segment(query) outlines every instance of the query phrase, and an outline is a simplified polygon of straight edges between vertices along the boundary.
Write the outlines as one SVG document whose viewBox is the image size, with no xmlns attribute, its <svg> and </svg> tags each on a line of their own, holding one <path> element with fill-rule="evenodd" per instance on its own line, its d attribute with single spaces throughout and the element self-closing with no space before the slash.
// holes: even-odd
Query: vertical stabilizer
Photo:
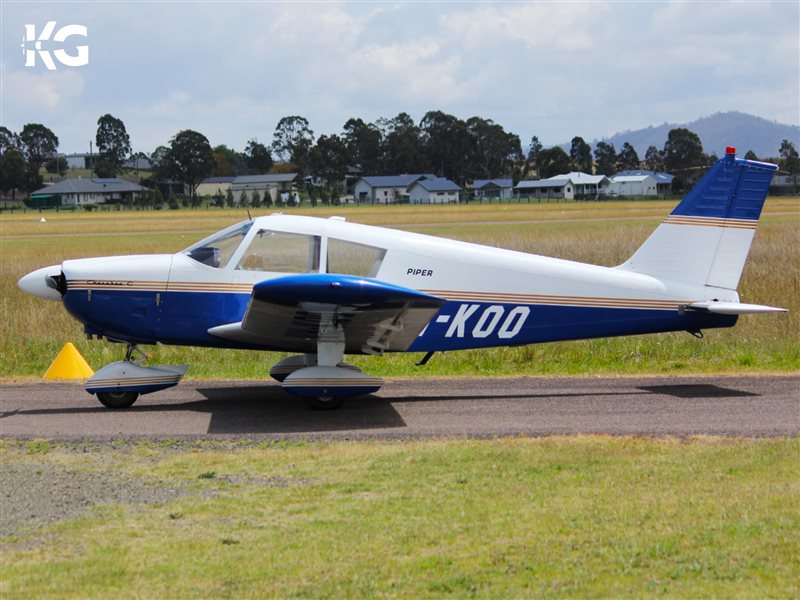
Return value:
<svg viewBox="0 0 800 600">
<path fill-rule="evenodd" d="M 735 158 L 735 149 L 728 148 L 725 157 L 719 160 L 695 186 L 628 261 L 618 268 L 653 276 L 660 279 L 736 290 L 776 165 Z"/>
</svg>

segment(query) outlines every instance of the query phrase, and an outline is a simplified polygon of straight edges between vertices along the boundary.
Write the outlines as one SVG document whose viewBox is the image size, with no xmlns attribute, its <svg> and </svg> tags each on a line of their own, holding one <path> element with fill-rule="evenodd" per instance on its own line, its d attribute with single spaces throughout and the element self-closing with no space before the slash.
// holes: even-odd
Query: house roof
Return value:
<svg viewBox="0 0 800 600">
<path fill-rule="evenodd" d="M 555 180 L 567 179 L 576 185 L 598 185 L 605 180 L 609 179 L 604 175 L 592 175 L 581 172 L 571 172 L 566 174 L 557 175 L 548 179 Z"/>
<path fill-rule="evenodd" d="M 210 177 L 202 181 L 201 184 L 229 183 L 232 183 L 237 178 L 233 176 L 218 176 L 216 177 Z"/>
<path fill-rule="evenodd" d="M 649 170 L 625 170 L 615 174 L 614 177 L 623 176 L 645 175 L 649 175 L 654 177 L 658 183 L 667 184 L 671 183 L 675 176 L 665 172 L 657 172 Z"/>
<path fill-rule="evenodd" d="M 625 183 L 642 182 L 648 178 L 655 179 L 653 175 L 616 175 L 611 178 L 614 183 Z"/>
<path fill-rule="evenodd" d="M 455 191 L 460 191 L 462 188 L 450 180 L 445 178 L 437 178 L 433 179 L 425 179 L 415 182 L 410 186 L 409 191 L 418 185 L 427 191 L 432 192 Z"/>
<path fill-rule="evenodd" d="M 360 181 L 363 181 L 373 188 L 380 187 L 407 187 L 421 179 L 434 179 L 437 177 L 432 174 L 403 174 L 401 175 L 379 176 L 372 176 L 362 177 Z"/>
<path fill-rule="evenodd" d="M 566 178 L 562 176 L 562 178 L 552 178 L 541 180 L 528 180 L 520 181 L 514 189 L 530 189 L 554 187 L 563 187 L 570 183 L 570 179 Z"/>
<path fill-rule="evenodd" d="M 296 173 L 284 173 L 280 174 L 262 174 L 242 176 L 235 177 L 231 183 L 235 186 L 244 185 L 242 186 L 271 183 L 289 183 L 295 180 L 298 174 Z"/>
<path fill-rule="evenodd" d="M 104 193 L 137 192 L 146 189 L 141 186 L 128 181 L 116 178 L 99 178 L 87 179 L 79 178 L 77 179 L 65 179 L 54 184 L 36 191 L 31 195 L 41 195 L 87 193 Z"/>
<path fill-rule="evenodd" d="M 478 179 L 474 180 L 473 185 L 473 189 L 477 190 L 489 186 L 495 186 L 499 188 L 511 188 L 513 185 L 512 179 L 508 178 L 497 178 L 495 179 Z"/>
</svg>

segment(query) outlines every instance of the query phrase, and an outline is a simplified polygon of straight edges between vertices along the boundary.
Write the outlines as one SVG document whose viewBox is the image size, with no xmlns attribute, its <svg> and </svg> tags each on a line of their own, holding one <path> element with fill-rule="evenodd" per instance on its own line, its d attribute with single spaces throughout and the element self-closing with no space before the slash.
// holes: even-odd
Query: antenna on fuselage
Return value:
<svg viewBox="0 0 800 600">
<path fill-rule="evenodd" d="M 249 209 L 248 207 L 247 209 L 248 219 L 252 222 L 253 220 L 250 214 Z"/>
</svg>

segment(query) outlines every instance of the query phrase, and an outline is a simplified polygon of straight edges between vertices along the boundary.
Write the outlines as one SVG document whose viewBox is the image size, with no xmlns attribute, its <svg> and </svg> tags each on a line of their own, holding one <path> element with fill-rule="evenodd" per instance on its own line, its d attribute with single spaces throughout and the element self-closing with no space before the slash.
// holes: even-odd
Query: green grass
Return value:
<svg viewBox="0 0 800 600">
<path fill-rule="evenodd" d="M 393 355 L 382 358 L 356 357 L 351 361 L 378 376 L 569 374 L 605 375 L 611 374 L 740 372 L 790 372 L 800 370 L 800 201 L 796 199 L 769 199 L 739 287 L 742 301 L 790 308 L 789 314 L 742 317 L 734 329 L 708 331 L 705 340 L 697 340 L 684 333 L 595 340 L 439 354 L 424 368 L 413 367 L 420 355 Z M 49 213 L 45 224 L 38 223 L 39 213 L 0 215 L 0 377 L 40 377 L 63 344 L 72 340 L 94 369 L 122 357 L 121 346 L 83 340 L 82 327 L 56 305 L 22 294 L 15 282 L 28 271 L 70 258 L 108 255 L 178 251 L 209 232 L 246 217 L 244 210 L 213 211 L 78 213 Z M 345 207 L 296 211 L 303 214 L 345 214 L 350 220 L 391 226 L 551 256 L 611 266 L 623 262 L 643 242 L 674 203 L 660 202 L 633 202 L 488 205 L 464 207 Z M 154 362 L 190 364 L 189 378 L 262 378 L 283 354 L 167 347 L 149 348 Z"/>
<path fill-rule="evenodd" d="M 180 499 L 156 505 L 96 507 L 81 517 L 29 530 L 4 541 L 0 593 L 4 599 L 39 597 L 349 597 L 684 597 L 796 598 L 800 563 L 800 495 L 799 440 L 661 439 L 584 437 L 479 441 L 451 440 L 387 443 L 214 443 L 95 445 L 89 449 L 67 444 L 55 445 L 45 454 L 27 454 L 24 443 L 4 441 L 0 455 L 6 464 L 26 463 L 150 478 L 156 485 L 187 486 L 192 492 Z"/>
</svg>

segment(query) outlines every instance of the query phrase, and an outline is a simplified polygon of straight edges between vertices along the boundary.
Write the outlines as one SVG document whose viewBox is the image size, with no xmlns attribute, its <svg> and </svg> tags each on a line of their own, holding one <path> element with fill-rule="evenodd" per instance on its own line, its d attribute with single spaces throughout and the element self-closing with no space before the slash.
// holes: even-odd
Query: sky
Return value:
<svg viewBox="0 0 800 600">
<path fill-rule="evenodd" d="M 534 134 L 547 146 L 564 143 L 577 134 L 588 141 L 664 122 L 683 123 L 721 111 L 736 110 L 788 124 L 800 124 L 800 2 L 355 2 L 45 2 L 0 0 L 0 124 L 18 133 L 26 123 L 43 123 L 59 136 L 61 153 L 87 152 L 101 115 L 109 113 L 124 121 L 134 150 L 148 153 L 185 128 L 201 131 L 212 143 L 243 150 L 250 138 L 269 144 L 278 121 L 286 115 L 305 116 L 316 135 L 339 133 L 350 116 L 372 121 L 407 111 L 417 123 L 428 110 L 441 110 L 463 119 L 475 116 L 490 119 L 519 136 L 525 146 Z M 39 43 L 56 68 L 49 71 L 33 40 L 26 40 L 26 24 L 41 38 L 48 21 L 56 21 L 53 32 Z M 88 65 L 67 65 L 55 58 L 55 49 L 79 57 L 78 45 L 88 46 Z M 86 26 L 86 36 L 72 35 L 56 42 L 58 30 L 68 25 Z"/>
</svg>

